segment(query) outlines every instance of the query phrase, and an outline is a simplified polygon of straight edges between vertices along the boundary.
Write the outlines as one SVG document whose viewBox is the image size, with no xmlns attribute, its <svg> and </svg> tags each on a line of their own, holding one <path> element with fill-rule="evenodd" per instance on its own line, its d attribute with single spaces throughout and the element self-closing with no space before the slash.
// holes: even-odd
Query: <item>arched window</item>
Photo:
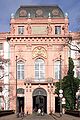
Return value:
<svg viewBox="0 0 80 120">
<path fill-rule="evenodd" d="M 54 71 L 55 75 L 55 79 L 57 80 L 60 79 L 60 60 L 56 60 L 58 61 L 55 61 L 54 69 L 55 73 Z"/>
<path fill-rule="evenodd" d="M 38 80 L 44 80 L 45 78 L 45 65 L 43 60 L 39 58 L 39 60 L 38 58 L 35 62 L 35 79 Z"/>
<path fill-rule="evenodd" d="M 21 79 L 20 80 L 24 79 L 24 62 L 20 61 L 17 63 L 17 79 Z"/>
</svg>

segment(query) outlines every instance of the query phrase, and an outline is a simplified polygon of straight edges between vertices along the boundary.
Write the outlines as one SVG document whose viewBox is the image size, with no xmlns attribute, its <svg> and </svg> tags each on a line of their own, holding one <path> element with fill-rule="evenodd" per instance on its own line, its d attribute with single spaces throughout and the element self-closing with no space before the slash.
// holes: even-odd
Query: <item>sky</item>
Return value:
<svg viewBox="0 0 80 120">
<path fill-rule="evenodd" d="M 10 19 L 11 13 L 12 13 L 16 14 L 15 13 L 20 6 L 23 5 L 57 5 L 62 9 L 64 13 L 68 13 L 69 21 L 69 31 L 77 31 L 78 29 L 79 27 L 80 29 L 80 19 L 79 21 L 80 15 L 80 0 L 0 0 L 0 32 L 9 32 L 10 28 Z"/>
</svg>

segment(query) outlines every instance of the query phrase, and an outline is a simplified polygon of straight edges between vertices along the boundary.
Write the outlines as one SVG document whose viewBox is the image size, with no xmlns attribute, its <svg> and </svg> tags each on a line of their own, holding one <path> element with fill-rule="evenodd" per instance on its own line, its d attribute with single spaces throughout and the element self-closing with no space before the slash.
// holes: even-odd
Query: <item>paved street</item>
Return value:
<svg viewBox="0 0 80 120">
<path fill-rule="evenodd" d="M 21 119 L 26 120 L 80 120 L 80 117 L 76 117 L 68 115 L 65 114 L 64 116 L 63 114 L 61 118 L 59 114 L 52 115 L 54 116 L 46 115 L 42 116 L 34 115 L 35 114 L 31 115 L 25 115 L 24 118 L 18 117 L 20 118 L 16 118 L 16 115 L 14 114 L 6 116 L 3 117 L 0 117 L 0 120 L 23 120 Z"/>
</svg>

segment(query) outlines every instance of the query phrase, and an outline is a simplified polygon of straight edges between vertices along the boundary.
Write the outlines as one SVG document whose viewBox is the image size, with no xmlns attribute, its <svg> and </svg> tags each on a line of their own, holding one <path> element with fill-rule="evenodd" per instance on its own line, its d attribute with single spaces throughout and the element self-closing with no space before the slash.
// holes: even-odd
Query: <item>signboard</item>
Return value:
<svg viewBox="0 0 80 120">
<path fill-rule="evenodd" d="M 32 26 L 32 34 L 47 34 L 47 27 L 45 26 Z"/>
</svg>

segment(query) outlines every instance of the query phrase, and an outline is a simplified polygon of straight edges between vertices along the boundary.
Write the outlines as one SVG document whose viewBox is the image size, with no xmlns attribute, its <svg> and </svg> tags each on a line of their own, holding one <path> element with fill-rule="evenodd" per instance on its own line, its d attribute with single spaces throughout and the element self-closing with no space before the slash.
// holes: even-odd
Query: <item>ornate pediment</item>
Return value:
<svg viewBox="0 0 80 120">
<path fill-rule="evenodd" d="M 41 57 L 47 58 L 47 53 L 45 49 L 46 48 L 44 48 L 40 46 L 35 48 L 34 49 L 32 53 L 32 58 Z"/>
</svg>

